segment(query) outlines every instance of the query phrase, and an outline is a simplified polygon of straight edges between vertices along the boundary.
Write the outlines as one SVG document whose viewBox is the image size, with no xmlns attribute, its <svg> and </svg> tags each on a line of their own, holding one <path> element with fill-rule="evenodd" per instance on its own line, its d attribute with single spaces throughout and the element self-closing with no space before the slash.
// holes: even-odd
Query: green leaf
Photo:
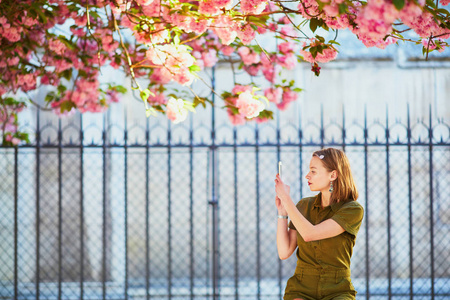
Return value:
<svg viewBox="0 0 450 300">
<path fill-rule="evenodd" d="M 298 93 L 303 91 L 303 89 L 299 88 L 295 88 L 293 89 L 291 90 Z"/>
<path fill-rule="evenodd" d="M 66 79 L 66 80 L 70 80 L 72 77 L 72 73 L 73 69 L 67 69 L 60 73 L 60 76 Z M 80 74 L 81 72 L 83 70 L 80 70 Z"/>
<path fill-rule="evenodd" d="M 46 24 L 47 22 L 47 17 L 44 12 L 45 11 L 39 8 L 38 8 L 35 10 L 32 11 L 36 11 L 39 17 L 40 24 L 41 23 L 42 23 Z"/>
<path fill-rule="evenodd" d="M 7 105 L 14 105 L 20 103 L 13 98 L 11 97 L 7 97 L 9 98 L 4 99 L 4 103 Z"/>
<path fill-rule="evenodd" d="M 316 48 L 317 48 L 317 52 L 320 52 L 318 53 L 323 54 L 323 49 L 325 48 L 321 45 L 317 45 Z"/>
<path fill-rule="evenodd" d="M 310 18 L 310 23 L 309 25 L 312 32 L 314 33 L 319 25 L 319 20 L 316 18 L 312 18 L 311 20 Z"/>
<path fill-rule="evenodd" d="M 66 111 L 69 112 L 73 107 L 74 109 L 75 105 L 73 102 L 69 101 L 66 101 L 62 102 L 60 106 L 61 112 L 62 113 Z"/>
<path fill-rule="evenodd" d="M 57 88 L 58 92 L 61 94 L 63 94 L 67 89 L 67 87 L 62 85 L 59 85 Z"/>
<path fill-rule="evenodd" d="M 342 14 L 347 13 L 348 10 L 348 6 L 344 3 L 340 3 L 339 6 L 339 14 Z"/>
<path fill-rule="evenodd" d="M 213 104 L 212 101 L 205 97 L 195 97 L 194 99 L 193 106 L 195 107 L 199 105 L 200 104 L 205 108 L 206 108 L 206 104 L 209 103 Z"/>
<path fill-rule="evenodd" d="M 229 92 L 225 91 L 221 94 L 222 98 L 228 98 L 234 96 Z"/>
<path fill-rule="evenodd" d="M 330 40 L 329 43 L 331 44 L 335 44 L 340 46 L 340 45 L 337 41 L 333 40 Z"/>
<path fill-rule="evenodd" d="M 154 116 L 156 116 L 157 115 L 156 110 L 152 107 L 148 108 L 146 110 L 146 116 L 147 118 L 153 115 Z"/>
<path fill-rule="evenodd" d="M 128 91 L 127 90 L 124 86 L 120 85 L 115 86 L 111 87 L 114 90 L 119 93 L 124 94 Z"/>
<path fill-rule="evenodd" d="M 433 0 L 426 0 L 426 4 L 431 7 L 434 8 L 436 8 L 436 6 Z"/>
<path fill-rule="evenodd" d="M 149 98 L 149 96 L 153 94 L 154 95 L 149 89 L 144 89 L 146 90 L 142 90 L 140 93 L 140 96 L 143 101 L 146 102 L 147 102 L 148 98 Z"/>
<path fill-rule="evenodd" d="M 314 37 L 322 43 L 325 43 L 325 38 L 321 36 L 317 35 Z"/>
<path fill-rule="evenodd" d="M 29 134 L 27 133 L 21 132 L 18 134 L 18 138 L 25 142 L 30 143 L 29 136 Z"/>
<path fill-rule="evenodd" d="M 175 45 L 179 45 L 180 43 L 180 38 L 178 34 L 176 34 L 173 39 L 173 41 Z"/>
<path fill-rule="evenodd" d="M 405 0 L 393 0 L 393 3 L 397 10 L 401 10 L 405 5 Z"/>
<path fill-rule="evenodd" d="M 55 94 L 54 92 L 51 92 L 47 94 L 45 98 L 45 101 L 48 102 L 53 102 L 51 101 L 55 100 L 56 95 Z"/>
<path fill-rule="evenodd" d="M 436 12 L 439 13 L 444 14 L 448 16 L 450 14 L 449 11 L 445 10 L 447 9 L 441 8 L 439 9 L 437 9 Z"/>
<path fill-rule="evenodd" d="M 264 119 L 273 119 L 273 112 L 269 110 L 263 110 L 263 112 L 262 110 L 258 116 L 259 118 Z"/>
<path fill-rule="evenodd" d="M 68 40 L 65 36 L 59 35 L 58 37 L 58 41 L 59 40 L 66 45 L 69 49 L 73 50 L 77 47 L 76 46 L 72 41 Z"/>
<path fill-rule="evenodd" d="M 197 65 L 191 65 L 189 68 L 190 71 L 193 72 L 197 72 L 201 71 L 201 68 Z"/>
<path fill-rule="evenodd" d="M 234 107 L 230 107 L 231 110 L 233 114 L 239 114 L 239 109 L 238 108 L 233 106 Z"/>
<path fill-rule="evenodd" d="M 315 59 L 317 55 L 317 48 L 315 47 L 311 47 L 310 52 L 313 58 Z"/>
</svg>

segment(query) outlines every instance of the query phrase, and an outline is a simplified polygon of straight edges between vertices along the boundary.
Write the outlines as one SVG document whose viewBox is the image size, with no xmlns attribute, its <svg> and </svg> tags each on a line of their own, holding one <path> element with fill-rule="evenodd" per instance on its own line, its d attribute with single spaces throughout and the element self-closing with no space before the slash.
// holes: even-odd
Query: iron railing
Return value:
<svg viewBox="0 0 450 300">
<path fill-rule="evenodd" d="M 449 126 L 444 120 L 432 116 L 431 109 L 426 122 L 421 119 L 411 122 L 408 112 L 405 120 L 392 121 L 387 112 L 386 121 L 372 121 L 365 117 L 356 122 L 348 122 L 344 114 L 339 122 L 323 120 L 309 122 L 299 117 L 297 124 L 280 124 L 280 117 L 277 122 L 236 127 L 216 124 L 216 112 L 212 111 L 211 123 L 176 125 L 149 120 L 142 125 L 128 124 L 126 117 L 120 125 L 111 123 L 105 114 L 99 123 L 86 124 L 86 117 L 76 116 L 70 119 L 43 123 L 41 119 L 50 117 L 37 112 L 32 143 L 14 148 L 0 147 L 0 299 L 281 299 L 286 281 L 295 269 L 295 257 L 281 263 L 275 251 L 276 213 L 274 205 L 273 179 L 278 159 L 284 162 L 284 176 L 289 183 L 295 200 L 311 194 L 303 183 L 311 153 L 319 148 L 331 146 L 344 149 L 349 157 L 360 193 L 360 203 L 365 207 L 365 215 L 352 258 L 352 277 L 360 299 L 378 296 L 435 299 L 448 299 L 450 295 L 450 198 L 450 147 Z"/>
</svg>

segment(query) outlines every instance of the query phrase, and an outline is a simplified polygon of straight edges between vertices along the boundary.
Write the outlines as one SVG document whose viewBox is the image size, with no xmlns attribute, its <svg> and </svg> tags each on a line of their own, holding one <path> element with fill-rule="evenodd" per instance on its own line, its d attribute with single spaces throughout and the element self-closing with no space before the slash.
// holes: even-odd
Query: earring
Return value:
<svg viewBox="0 0 450 300">
<path fill-rule="evenodd" d="M 333 181 L 331 181 L 330 184 L 329 192 L 331 192 L 329 193 L 333 192 L 334 188 L 333 187 Z"/>
</svg>

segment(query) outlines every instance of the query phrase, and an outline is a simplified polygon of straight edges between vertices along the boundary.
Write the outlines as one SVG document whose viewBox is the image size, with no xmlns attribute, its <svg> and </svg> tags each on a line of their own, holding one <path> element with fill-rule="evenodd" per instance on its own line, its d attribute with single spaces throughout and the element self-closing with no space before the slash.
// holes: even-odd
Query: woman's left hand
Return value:
<svg viewBox="0 0 450 300">
<path fill-rule="evenodd" d="M 283 183 L 280 177 L 279 176 L 277 173 L 275 181 L 275 186 L 276 196 L 280 199 L 283 203 L 290 194 L 290 186 Z"/>
</svg>

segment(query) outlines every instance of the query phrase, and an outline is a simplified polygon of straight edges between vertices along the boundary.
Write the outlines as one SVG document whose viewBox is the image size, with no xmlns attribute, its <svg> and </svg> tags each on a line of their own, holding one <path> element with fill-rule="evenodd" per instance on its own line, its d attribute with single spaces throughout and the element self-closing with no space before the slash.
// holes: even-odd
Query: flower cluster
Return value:
<svg viewBox="0 0 450 300">
<path fill-rule="evenodd" d="M 25 107 L 25 103 L 16 101 L 12 98 L 7 98 L 3 99 L 0 99 L 0 127 L 3 133 L 3 139 L 2 144 L 12 146 L 16 146 L 22 141 L 28 141 L 28 133 L 20 132 L 18 128 L 18 115 Z"/>
<path fill-rule="evenodd" d="M 255 119 L 260 122 L 268 120 L 268 113 L 265 109 L 268 102 L 266 97 L 255 93 L 258 89 L 250 85 L 236 85 L 231 92 L 225 92 L 221 95 L 225 100 L 228 114 L 230 121 L 235 125 L 239 125 L 243 124 L 250 119 Z"/>
<path fill-rule="evenodd" d="M 155 65 L 160 68 L 160 74 L 164 79 L 162 80 L 167 81 L 174 80 L 183 85 L 190 85 L 193 81 L 196 75 L 191 70 L 196 61 L 189 51 L 191 49 L 187 46 L 183 45 L 163 44 L 165 45 L 152 45 L 146 52 L 146 57 Z"/>
<path fill-rule="evenodd" d="M 337 41 L 322 38 L 316 29 L 334 30 L 349 29 L 365 46 L 383 48 L 400 40 L 411 41 L 423 47 L 425 53 L 447 49 L 450 36 L 450 14 L 445 7 L 450 0 L 441 0 L 437 3 L 423 0 L 370 0 L 366 1 L 346 0 L 300 0 L 294 5 L 281 1 L 257 0 L 204 0 L 200 1 L 180 0 L 119 0 L 115 1 L 95 0 L 0 0 L 0 86 L 0 96 L 3 126 L 1 130 L 4 142 L 15 144 L 26 137 L 18 133 L 17 104 L 11 100 L 33 98 L 34 91 L 46 85 L 46 106 L 61 114 L 105 111 L 111 103 L 117 102 L 126 89 L 112 82 L 105 82 L 100 76 L 107 67 L 124 70 L 139 91 L 148 116 L 159 111 L 176 123 L 186 118 L 187 112 L 208 101 L 194 93 L 188 96 L 166 85 L 171 82 L 189 87 L 204 68 L 214 67 L 219 61 L 230 63 L 233 70 L 244 70 L 250 77 L 262 76 L 269 87 L 263 90 L 265 96 L 257 95 L 252 86 L 236 82 L 233 91 L 224 94 L 225 106 L 234 125 L 252 120 L 261 121 L 272 118 L 272 113 L 262 99 L 267 98 L 270 105 L 282 110 L 299 96 L 294 84 L 280 83 L 280 72 L 284 69 L 293 70 L 300 60 L 309 61 L 316 76 L 320 73 L 320 66 L 337 58 Z M 262 34 L 277 39 L 272 49 L 263 49 L 257 41 Z M 414 31 L 418 37 L 405 39 L 401 34 L 406 31 Z M 299 25 L 294 22 L 296 14 L 307 20 Z M 314 36 L 306 36 L 303 26 L 309 26 Z"/>
</svg>

